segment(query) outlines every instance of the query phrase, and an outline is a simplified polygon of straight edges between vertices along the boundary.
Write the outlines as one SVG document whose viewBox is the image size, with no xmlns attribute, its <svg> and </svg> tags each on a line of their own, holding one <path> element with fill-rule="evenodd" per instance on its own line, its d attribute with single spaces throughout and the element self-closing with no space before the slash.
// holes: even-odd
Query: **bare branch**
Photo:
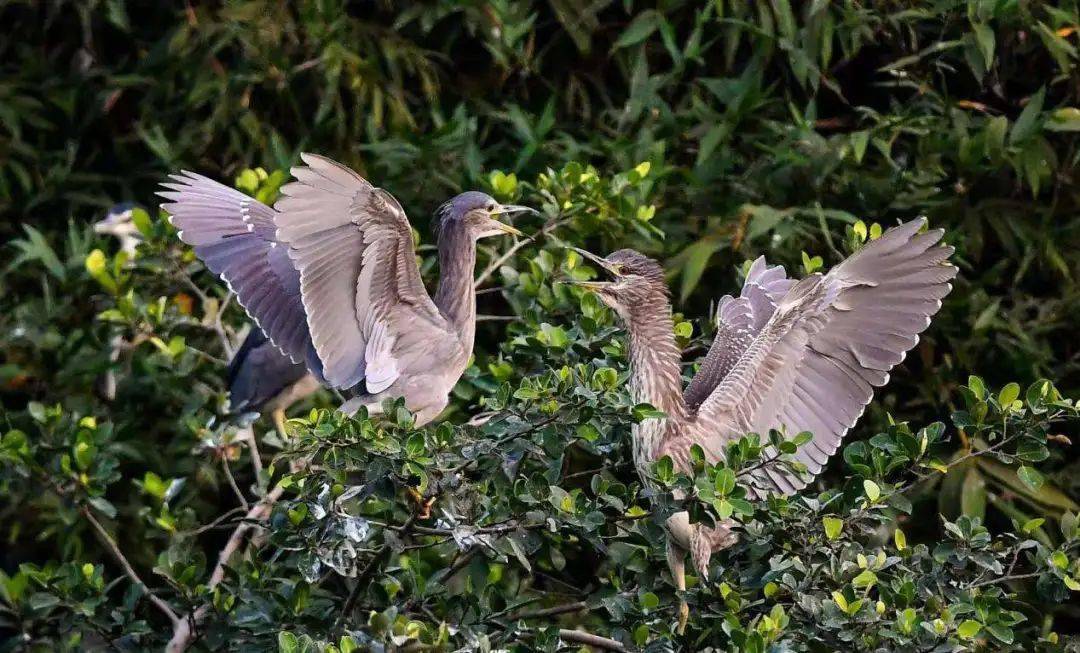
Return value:
<svg viewBox="0 0 1080 653">
<path fill-rule="evenodd" d="M 559 629 L 559 635 L 560 639 L 569 642 L 587 645 L 606 650 L 622 652 L 626 651 L 625 646 L 616 640 L 595 635 L 579 630 Z"/>
<path fill-rule="evenodd" d="M 562 220 L 550 221 L 544 225 L 541 229 L 525 239 L 518 240 L 501 256 L 491 262 L 476 278 L 474 285 L 478 287 L 482 285 L 508 260 L 521 249 L 565 224 L 570 220 L 564 219 Z"/>
<path fill-rule="evenodd" d="M 177 615 L 169 604 L 151 591 L 126 558 L 116 543 L 103 526 L 94 516 L 89 508 L 84 506 L 80 511 L 91 525 L 100 541 L 110 552 L 123 569 L 125 573 L 148 597 L 151 602 L 164 614 L 168 617 L 175 627 L 180 621 Z"/>
<path fill-rule="evenodd" d="M 227 456 L 223 453 L 221 459 L 223 470 L 231 488 L 237 497 L 241 505 L 245 509 L 249 509 L 249 505 L 238 485 L 231 471 Z"/>
<path fill-rule="evenodd" d="M 268 518 L 274 505 L 284 492 L 284 487 L 278 484 L 261 500 L 249 509 L 243 522 L 238 525 L 219 554 L 218 561 L 207 584 L 207 588 L 212 591 L 223 580 L 228 562 L 235 552 L 239 549 L 248 533 L 260 523 Z M 173 634 L 165 649 L 165 653 L 180 653 L 186 650 L 194 639 L 198 625 L 206 616 L 210 606 L 204 604 L 175 622 Z"/>
</svg>

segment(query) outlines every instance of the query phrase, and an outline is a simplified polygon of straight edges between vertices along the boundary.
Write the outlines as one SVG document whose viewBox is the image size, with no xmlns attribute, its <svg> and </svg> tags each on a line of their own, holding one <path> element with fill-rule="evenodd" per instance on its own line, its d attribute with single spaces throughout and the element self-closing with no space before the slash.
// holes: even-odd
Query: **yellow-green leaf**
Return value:
<svg viewBox="0 0 1080 653">
<path fill-rule="evenodd" d="M 843 520 L 839 519 L 839 518 L 826 516 L 822 520 L 826 535 L 829 540 L 834 540 L 838 538 L 842 532 L 843 526 Z"/>
</svg>

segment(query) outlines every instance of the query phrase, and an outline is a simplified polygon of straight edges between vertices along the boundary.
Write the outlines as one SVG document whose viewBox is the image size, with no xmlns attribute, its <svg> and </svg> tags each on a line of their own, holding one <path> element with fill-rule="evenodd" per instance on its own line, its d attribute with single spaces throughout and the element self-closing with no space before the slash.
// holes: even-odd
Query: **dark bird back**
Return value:
<svg viewBox="0 0 1080 653">
<path fill-rule="evenodd" d="M 227 367 L 226 376 L 230 397 L 230 409 L 232 413 L 261 412 L 267 404 L 275 399 L 307 374 L 307 367 L 302 363 L 294 363 L 271 343 L 261 329 L 254 326 Z"/>
</svg>

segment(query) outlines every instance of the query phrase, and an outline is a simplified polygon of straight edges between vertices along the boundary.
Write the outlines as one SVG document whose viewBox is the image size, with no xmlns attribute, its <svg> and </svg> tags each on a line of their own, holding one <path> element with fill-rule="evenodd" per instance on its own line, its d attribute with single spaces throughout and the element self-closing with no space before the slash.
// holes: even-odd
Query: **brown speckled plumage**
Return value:
<svg viewBox="0 0 1080 653">
<path fill-rule="evenodd" d="M 652 464 L 661 456 L 670 456 L 678 469 L 688 472 L 690 447 L 700 445 L 709 463 L 721 460 L 727 443 L 750 432 L 762 434 L 781 428 L 790 436 L 809 430 L 815 438 L 793 456 L 808 468 L 809 476 L 817 475 L 873 396 L 873 389 L 887 384 L 889 371 L 913 348 L 950 289 L 957 269 L 947 262 L 953 248 L 940 246 L 941 230 L 919 232 L 926 221 L 919 219 L 892 228 L 824 275 L 815 274 L 797 282 L 786 278 L 782 268 L 767 266 L 762 258 L 752 265 L 740 298 L 722 298 L 718 312 L 718 334 L 697 375 L 683 393 L 679 369 L 681 357 L 674 338 L 670 304 L 660 265 L 636 252 L 623 249 L 604 259 L 588 255 L 614 276 L 614 281 L 586 283 L 617 312 L 629 332 L 633 400 L 649 403 L 666 413 L 665 417 L 645 420 L 633 428 L 635 466 L 647 483 Z M 676 514 L 667 521 L 671 539 L 668 559 L 682 589 L 682 552 L 689 551 L 700 574 L 706 575 L 711 554 L 736 542 L 730 521 L 713 529 L 690 523 L 686 513 Z M 751 473 L 748 484 L 754 496 L 772 492 L 790 494 L 804 487 L 809 480 L 772 465 Z"/>
</svg>

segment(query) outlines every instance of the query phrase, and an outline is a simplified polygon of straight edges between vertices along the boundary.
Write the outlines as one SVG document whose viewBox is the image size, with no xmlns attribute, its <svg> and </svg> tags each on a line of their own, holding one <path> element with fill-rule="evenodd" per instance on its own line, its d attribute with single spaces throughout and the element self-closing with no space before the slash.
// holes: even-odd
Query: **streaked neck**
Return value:
<svg viewBox="0 0 1080 653">
<path fill-rule="evenodd" d="M 676 343 L 670 303 L 662 291 L 656 290 L 648 301 L 638 302 L 631 308 L 628 322 L 631 369 L 631 396 L 636 403 L 647 403 L 664 412 L 672 419 L 684 419 L 687 413 L 682 394 L 681 361 L 681 352 Z"/>
<path fill-rule="evenodd" d="M 476 242 L 461 225 L 451 224 L 444 228 L 439 238 L 438 249 L 440 276 L 438 287 L 434 297 L 434 302 L 444 317 L 452 325 L 464 344 L 467 352 L 472 350 L 475 334 L 476 300 L 474 281 L 474 270 L 476 259 Z"/>
</svg>

